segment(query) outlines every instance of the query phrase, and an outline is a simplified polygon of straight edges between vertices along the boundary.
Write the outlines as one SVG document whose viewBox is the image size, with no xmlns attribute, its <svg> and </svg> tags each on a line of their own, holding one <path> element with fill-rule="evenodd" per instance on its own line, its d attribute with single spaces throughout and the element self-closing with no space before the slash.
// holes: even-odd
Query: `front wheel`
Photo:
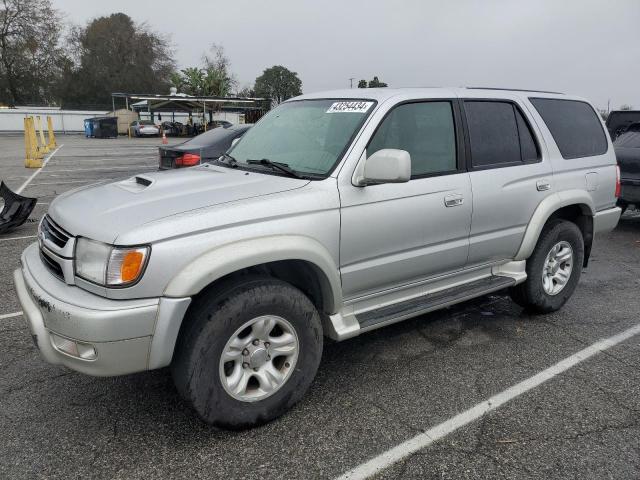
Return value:
<svg viewBox="0 0 640 480">
<path fill-rule="evenodd" d="M 321 358 L 323 338 L 319 314 L 312 303 L 301 291 L 289 284 L 269 277 L 259 277 L 250 280 L 221 287 L 217 294 L 203 296 L 196 300 L 186 319 L 187 325 L 176 348 L 176 355 L 172 364 L 172 372 L 177 388 L 204 421 L 222 427 L 236 429 L 254 426 L 271 420 L 281 415 L 299 401 L 313 380 Z"/>
<path fill-rule="evenodd" d="M 548 313 L 560 309 L 572 295 L 579 280 L 584 258 L 584 241 L 582 233 L 576 224 L 565 220 L 557 219 L 546 225 L 531 256 L 527 261 L 527 281 L 512 288 L 510 292 L 513 300 L 521 306 L 540 313 Z"/>
</svg>

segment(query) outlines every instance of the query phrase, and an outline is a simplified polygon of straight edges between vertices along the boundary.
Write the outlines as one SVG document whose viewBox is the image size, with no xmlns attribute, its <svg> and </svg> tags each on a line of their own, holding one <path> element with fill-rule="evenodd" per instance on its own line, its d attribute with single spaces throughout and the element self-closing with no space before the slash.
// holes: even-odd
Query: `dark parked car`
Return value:
<svg viewBox="0 0 640 480">
<path fill-rule="evenodd" d="M 234 125 L 230 122 L 225 120 L 214 120 L 213 122 L 209 123 L 209 126 L 213 128 L 220 127 L 228 128 Z"/>
<path fill-rule="evenodd" d="M 164 121 L 161 125 L 164 132 L 167 136 L 179 136 L 183 134 L 184 126 L 182 123 L 178 122 Z"/>
<path fill-rule="evenodd" d="M 227 127 L 218 127 L 201 134 L 181 144 L 170 146 L 163 146 L 159 148 L 159 165 L 160 169 L 170 169 L 194 166 L 201 163 L 218 158 L 231 147 L 233 141 L 241 137 L 252 125 L 246 124 L 241 125 L 234 125 Z"/>
<path fill-rule="evenodd" d="M 613 142 L 620 170 L 621 182 L 621 191 L 619 197 L 618 204 L 624 211 L 630 204 L 640 209 L 640 122 L 629 125 L 624 132 L 619 135 Z"/>
<path fill-rule="evenodd" d="M 607 118 L 606 125 L 612 140 L 614 140 L 625 131 L 631 124 L 640 122 L 640 111 L 634 110 L 620 110 L 618 111 L 611 111 Z"/>
</svg>

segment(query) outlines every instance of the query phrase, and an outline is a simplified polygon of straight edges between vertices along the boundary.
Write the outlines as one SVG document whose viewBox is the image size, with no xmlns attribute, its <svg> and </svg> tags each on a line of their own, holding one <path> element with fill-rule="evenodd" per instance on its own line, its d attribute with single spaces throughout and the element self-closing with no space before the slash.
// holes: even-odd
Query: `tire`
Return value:
<svg viewBox="0 0 640 480">
<path fill-rule="evenodd" d="M 194 409 L 203 421 L 223 428 L 240 429 L 256 426 L 274 419 L 283 414 L 301 399 L 315 376 L 322 355 L 323 339 L 320 316 L 312 303 L 300 290 L 285 282 L 269 277 L 252 277 L 245 281 L 218 286 L 215 291 L 205 290 L 190 309 L 179 338 L 171 368 L 174 381 L 179 392 Z M 266 339 L 275 344 L 286 335 L 291 335 L 290 346 L 295 342 L 297 349 L 295 356 L 278 356 L 274 346 L 262 341 Z M 250 377 L 245 389 L 234 398 L 231 385 L 236 374 Z M 269 387 L 275 377 L 268 375 L 274 367 L 282 380 L 281 386 Z M 224 352 L 232 352 L 239 356 L 226 363 L 221 360 Z M 261 335 L 268 327 L 257 329 L 272 320 L 278 322 L 277 327 Z M 241 346 L 229 345 L 234 338 Z M 255 322 L 252 327 L 243 328 L 249 322 Z M 249 349 L 253 349 L 249 356 L 244 355 Z M 265 375 L 270 378 L 263 382 Z M 265 393 L 270 388 L 275 391 Z"/>
<path fill-rule="evenodd" d="M 579 281 L 584 258 L 584 240 L 581 232 L 577 225 L 569 221 L 558 219 L 551 221 L 544 227 L 536 246 L 526 265 L 527 281 L 510 289 L 511 298 L 519 305 L 537 313 L 548 313 L 559 310 L 572 295 Z M 561 245 L 558 255 L 564 255 L 570 251 L 572 255 L 570 262 L 556 262 L 561 273 L 569 271 L 568 278 L 563 285 L 554 284 L 553 276 L 546 279 L 546 289 L 544 277 L 545 269 L 549 266 L 547 257 L 552 254 L 552 248 Z M 561 288 L 554 294 L 553 289 Z M 547 271 L 551 274 L 552 268 Z"/>
</svg>

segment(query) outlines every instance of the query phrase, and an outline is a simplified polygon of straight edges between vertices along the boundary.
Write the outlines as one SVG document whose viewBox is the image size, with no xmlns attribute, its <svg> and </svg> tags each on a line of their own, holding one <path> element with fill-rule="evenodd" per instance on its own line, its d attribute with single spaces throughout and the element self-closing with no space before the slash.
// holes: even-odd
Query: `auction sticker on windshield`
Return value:
<svg viewBox="0 0 640 480">
<path fill-rule="evenodd" d="M 344 101 L 340 102 L 334 102 L 326 112 L 327 113 L 365 113 L 371 106 L 375 102 L 359 101 Z"/>
</svg>

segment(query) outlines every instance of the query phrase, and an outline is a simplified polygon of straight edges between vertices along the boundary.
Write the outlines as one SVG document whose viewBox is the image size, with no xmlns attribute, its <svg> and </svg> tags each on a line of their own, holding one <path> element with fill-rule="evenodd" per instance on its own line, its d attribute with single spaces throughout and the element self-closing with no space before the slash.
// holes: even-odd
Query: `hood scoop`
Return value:
<svg viewBox="0 0 640 480">
<path fill-rule="evenodd" d="M 135 180 L 138 185 L 142 185 L 145 187 L 150 186 L 153 182 L 152 180 L 141 176 L 137 176 L 136 175 Z"/>
<path fill-rule="evenodd" d="M 143 191 L 154 183 L 154 180 L 143 176 L 139 175 L 117 183 L 118 186 L 123 189 L 132 193 L 138 193 Z"/>
</svg>

